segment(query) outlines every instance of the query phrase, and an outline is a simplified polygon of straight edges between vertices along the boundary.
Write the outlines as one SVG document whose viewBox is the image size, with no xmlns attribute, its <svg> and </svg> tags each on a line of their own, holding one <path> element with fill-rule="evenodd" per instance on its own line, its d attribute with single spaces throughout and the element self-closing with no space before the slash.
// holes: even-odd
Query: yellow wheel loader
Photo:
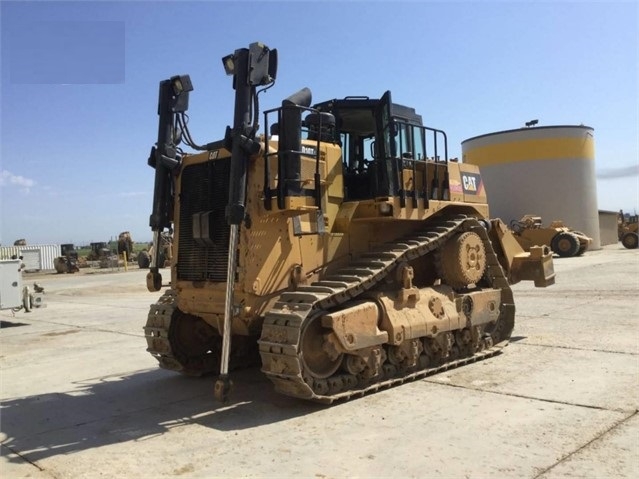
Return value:
<svg viewBox="0 0 639 479">
<path fill-rule="evenodd" d="M 529 279 L 542 288 L 555 282 L 552 259 L 548 247 L 534 247 L 525 253 L 502 221 L 490 219 L 484 185 L 478 167 L 449 160 L 446 133 L 424 125 L 415 109 L 394 103 L 388 90 L 381 98 L 354 96 L 314 103 L 307 87 L 283 100 L 279 106 L 263 112 L 263 130 L 258 126 L 259 97 L 276 79 L 277 52 L 258 42 L 222 58 L 225 70 L 232 77 L 235 94 L 234 122 L 222 139 L 200 146 L 191 139 L 185 115 L 192 86 L 189 75 L 175 76 L 160 82 L 158 139 L 147 162 L 156 170 L 153 209 L 150 219 L 155 245 L 147 280 L 149 291 L 167 290 L 150 309 L 145 329 L 148 350 L 162 367 L 188 375 L 219 374 L 214 395 L 223 402 L 230 397 L 230 370 L 258 364 L 280 394 L 327 403 L 356 397 L 497 354 L 507 343 L 514 327 L 515 308 L 511 283 Z M 166 230 L 173 235 L 170 284 L 160 276 L 159 241 Z M 195 153 L 183 151 L 181 141 Z"/>
<path fill-rule="evenodd" d="M 620 211 L 618 225 L 618 237 L 624 247 L 628 249 L 636 249 L 639 244 L 639 236 L 638 232 L 639 228 L 639 215 L 629 215 L 626 220 L 626 217 L 622 211 Z"/>
<path fill-rule="evenodd" d="M 519 221 L 515 220 L 511 221 L 510 227 L 519 243 L 525 251 L 529 251 L 532 246 L 546 245 L 555 253 L 561 257 L 581 256 L 588 248 L 592 242 L 592 238 L 579 231 L 572 230 L 559 220 L 554 221 L 547 227 L 543 226 L 541 217 L 532 215 L 525 215 Z"/>
</svg>

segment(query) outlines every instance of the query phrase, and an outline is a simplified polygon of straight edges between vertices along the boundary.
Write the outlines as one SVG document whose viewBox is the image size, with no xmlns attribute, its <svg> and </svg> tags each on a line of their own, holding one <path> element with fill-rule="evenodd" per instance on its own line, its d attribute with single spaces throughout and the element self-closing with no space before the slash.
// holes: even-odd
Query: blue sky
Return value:
<svg viewBox="0 0 639 479">
<path fill-rule="evenodd" d="M 1 49 L 0 198 L 0 243 L 7 245 L 24 236 L 30 244 L 105 241 L 128 229 L 137 242 L 152 238 L 148 222 L 152 204 L 153 170 L 145 163 L 157 133 L 157 90 L 159 81 L 175 74 L 190 73 L 195 89 L 190 98 L 190 128 L 195 141 L 201 144 L 221 138 L 233 117 L 233 90 L 221 64 L 221 57 L 258 40 L 279 51 L 278 81 L 261 99 L 262 110 L 277 106 L 283 98 L 307 85 L 313 92 L 313 102 L 353 95 L 377 97 L 390 88 L 395 102 L 414 107 L 428 125 L 447 131 L 451 156 L 461 156 L 461 140 L 486 133 L 520 127 L 528 120 L 539 119 L 539 125 L 584 124 L 595 128 L 599 209 L 639 211 L 639 46 L 637 2 L 604 3 L 564 2 L 287 1 L 129 2 L 0 2 Z"/>
</svg>

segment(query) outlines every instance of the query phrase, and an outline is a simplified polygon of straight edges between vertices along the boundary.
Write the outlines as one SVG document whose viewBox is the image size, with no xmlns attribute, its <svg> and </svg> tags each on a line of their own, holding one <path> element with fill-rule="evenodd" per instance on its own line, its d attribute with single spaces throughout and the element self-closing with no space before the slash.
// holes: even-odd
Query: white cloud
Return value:
<svg viewBox="0 0 639 479">
<path fill-rule="evenodd" d="M 624 178 L 636 176 L 639 176 L 639 165 L 635 165 L 631 166 L 603 169 L 598 171 L 596 175 L 598 179 L 609 179 Z"/>
<path fill-rule="evenodd" d="M 15 175 L 7 170 L 0 170 L 0 187 L 13 186 L 18 186 L 21 192 L 25 193 L 29 193 L 31 188 L 37 183 L 33 180 L 19 175 Z"/>
</svg>

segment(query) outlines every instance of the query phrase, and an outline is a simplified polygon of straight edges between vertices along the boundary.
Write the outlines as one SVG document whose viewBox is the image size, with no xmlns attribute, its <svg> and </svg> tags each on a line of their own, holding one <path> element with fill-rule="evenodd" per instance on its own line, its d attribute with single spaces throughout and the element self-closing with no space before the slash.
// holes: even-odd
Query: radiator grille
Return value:
<svg viewBox="0 0 639 479">
<path fill-rule="evenodd" d="M 230 172 L 230 159 L 224 159 L 187 166 L 183 171 L 181 177 L 179 240 L 177 264 L 177 276 L 179 280 L 226 282 L 230 228 L 225 219 L 225 209 L 228 199 Z M 215 226 L 212 236 L 213 246 L 203 246 L 193 240 L 193 213 L 211 211 L 210 217 L 213 221 Z"/>
</svg>

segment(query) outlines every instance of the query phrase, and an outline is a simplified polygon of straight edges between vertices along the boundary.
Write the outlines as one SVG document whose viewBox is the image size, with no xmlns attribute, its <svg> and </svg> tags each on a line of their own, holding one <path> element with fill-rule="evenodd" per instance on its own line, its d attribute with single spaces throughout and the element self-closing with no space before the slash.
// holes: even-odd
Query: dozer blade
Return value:
<svg viewBox="0 0 639 479">
<path fill-rule="evenodd" d="M 491 223 L 489 235 L 502 266 L 506 272 L 510 283 L 514 284 L 523 281 L 533 281 L 536 287 L 546 287 L 555 283 L 555 274 L 552 256 L 552 252 L 548 246 L 534 246 L 530 248 L 530 252 L 525 252 L 503 222 L 495 218 Z"/>
<path fill-rule="evenodd" d="M 555 276 L 552 252 L 547 246 L 532 246 L 529 253 L 523 253 L 514 257 L 510 274 L 512 283 L 520 281 L 534 281 L 535 287 L 546 287 L 555 283 Z"/>
</svg>

